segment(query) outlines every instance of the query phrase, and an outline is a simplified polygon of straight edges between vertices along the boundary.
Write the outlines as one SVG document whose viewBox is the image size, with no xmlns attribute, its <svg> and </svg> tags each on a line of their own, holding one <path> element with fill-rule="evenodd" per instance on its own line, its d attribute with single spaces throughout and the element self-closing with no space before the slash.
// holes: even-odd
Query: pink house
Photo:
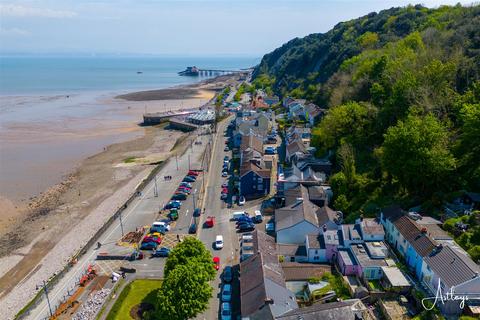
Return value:
<svg viewBox="0 0 480 320">
<path fill-rule="evenodd" d="M 353 254 L 350 249 L 339 249 L 338 252 L 337 258 L 337 262 L 340 272 L 344 275 L 354 275 L 359 276 L 362 274 L 362 270 L 361 266 L 357 264 L 356 260 L 353 256 Z"/>
<path fill-rule="evenodd" d="M 330 262 L 334 262 L 338 253 L 338 249 L 341 244 L 340 243 L 340 230 L 325 230 L 324 228 L 324 231 L 323 236 L 325 245 L 326 253 L 326 259 Z"/>
</svg>

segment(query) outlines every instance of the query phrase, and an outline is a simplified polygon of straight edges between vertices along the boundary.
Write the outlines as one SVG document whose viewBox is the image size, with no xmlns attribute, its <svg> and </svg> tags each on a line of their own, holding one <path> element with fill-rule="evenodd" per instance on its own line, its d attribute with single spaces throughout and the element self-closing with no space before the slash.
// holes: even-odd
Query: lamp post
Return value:
<svg viewBox="0 0 480 320">
<path fill-rule="evenodd" d="M 195 197 L 197 190 L 198 189 L 195 189 L 192 195 L 194 196 L 192 197 L 193 203 L 193 208 L 195 212 L 196 209 L 196 204 Z"/>
</svg>

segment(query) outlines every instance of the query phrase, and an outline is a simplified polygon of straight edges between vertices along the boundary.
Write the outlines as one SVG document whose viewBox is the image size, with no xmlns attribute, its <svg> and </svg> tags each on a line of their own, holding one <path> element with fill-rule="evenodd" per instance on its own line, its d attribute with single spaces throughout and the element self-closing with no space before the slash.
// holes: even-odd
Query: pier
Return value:
<svg viewBox="0 0 480 320">
<path fill-rule="evenodd" d="M 247 73 L 250 71 L 248 70 L 236 70 L 214 69 L 207 69 L 199 68 L 195 66 L 191 66 L 193 67 L 187 67 L 184 71 L 178 72 L 179 75 L 184 76 L 214 76 L 218 75 L 237 74 Z"/>
</svg>

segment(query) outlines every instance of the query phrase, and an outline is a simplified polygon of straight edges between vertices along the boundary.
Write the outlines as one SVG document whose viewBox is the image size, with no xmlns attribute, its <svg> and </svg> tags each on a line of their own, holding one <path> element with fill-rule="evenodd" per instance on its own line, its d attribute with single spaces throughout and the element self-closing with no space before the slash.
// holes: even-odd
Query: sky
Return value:
<svg viewBox="0 0 480 320">
<path fill-rule="evenodd" d="M 42 0 L 16 1 L 0 0 L 0 54 L 20 53 L 39 54 L 89 54 L 195 56 L 247 56 L 258 57 L 272 50 L 293 38 L 306 36 L 311 33 L 326 32 L 339 22 L 355 18 L 369 13 L 396 6 L 420 3 L 429 7 L 456 3 L 469 4 L 473 1 L 427 0 L 411 1 L 391 0 L 109 0 Z"/>
</svg>

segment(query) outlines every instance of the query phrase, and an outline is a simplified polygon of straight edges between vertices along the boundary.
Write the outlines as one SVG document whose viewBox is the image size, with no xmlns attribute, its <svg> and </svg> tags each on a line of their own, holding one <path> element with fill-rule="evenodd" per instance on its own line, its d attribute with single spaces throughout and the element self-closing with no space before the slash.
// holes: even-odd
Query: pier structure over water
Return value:
<svg viewBox="0 0 480 320">
<path fill-rule="evenodd" d="M 184 71 L 178 72 L 179 75 L 184 76 L 214 76 L 218 75 L 237 74 L 247 73 L 250 71 L 248 70 L 236 70 L 214 69 L 209 69 L 199 68 L 195 66 L 191 66 L 193 67 L 187 67 Z"/>
</svg>

